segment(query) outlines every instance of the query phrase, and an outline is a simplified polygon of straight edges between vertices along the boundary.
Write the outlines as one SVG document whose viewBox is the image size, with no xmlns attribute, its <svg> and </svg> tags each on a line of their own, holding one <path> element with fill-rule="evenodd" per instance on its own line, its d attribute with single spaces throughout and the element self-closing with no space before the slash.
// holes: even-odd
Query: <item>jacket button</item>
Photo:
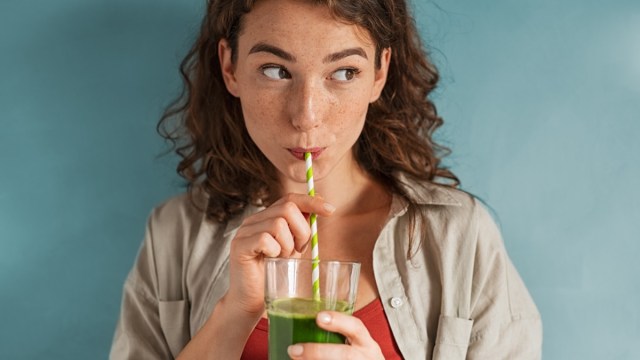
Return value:
<svg viewBox="0 0 640 360">
<path fill-rule="evenodd" d="M 398 297 L 394 297 L 390 299 L 390 304 L 393 308 L 397 308 L 396 309 L 402 306 L 404 302 L 403 302 L 402 298 Z"/>
</svg>

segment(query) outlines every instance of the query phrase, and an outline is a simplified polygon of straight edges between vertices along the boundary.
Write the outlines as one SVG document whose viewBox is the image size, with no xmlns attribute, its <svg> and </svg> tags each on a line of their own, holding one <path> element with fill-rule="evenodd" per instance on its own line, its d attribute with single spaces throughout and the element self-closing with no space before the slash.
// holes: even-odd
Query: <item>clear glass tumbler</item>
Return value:
<svg viewBox="0 0 640 360">
<path fill-rule="evenodd" d="M 355 262 L 333 261 L 322 260 L 318 262 L 319 278 L 319 293 L 314 294 L 313 285 L 313 260 L 306 259 L 266 258 L 265 300 L 269 321 L 269 360 L 289 359 L 287 352 L 288 346 L 297 343 L 311 342 L 322 343 L 345 343 L 345 338 L 341 334 L 333 333 L 319 328 L 316 323 L 316 316 L 320 311 L 329 310 L 352 314 L 355 302 L 360 268 L 360 263 Z"/>
</svg>

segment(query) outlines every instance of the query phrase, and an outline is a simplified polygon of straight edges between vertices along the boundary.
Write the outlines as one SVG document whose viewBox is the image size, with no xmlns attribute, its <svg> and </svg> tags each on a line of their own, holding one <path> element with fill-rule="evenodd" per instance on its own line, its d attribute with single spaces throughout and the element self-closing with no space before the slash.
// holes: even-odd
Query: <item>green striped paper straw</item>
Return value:
<svg viewBox="0 0 640 360">
<path fill-rule="evenodd" d="M 312 264 L 312 286 L 314 299 L 319 300 L 320 298 L 319 266 L 318 236 L 317 233 L 317 215 L 311 212 L 310 216 L 311 238 Z M 305 152 L 304 156 L 306 165 L 306 177 L 308 189 L 308 195 L 315 196 L 313 177 L 312 156 L 310 152 Z"/>
</svg>

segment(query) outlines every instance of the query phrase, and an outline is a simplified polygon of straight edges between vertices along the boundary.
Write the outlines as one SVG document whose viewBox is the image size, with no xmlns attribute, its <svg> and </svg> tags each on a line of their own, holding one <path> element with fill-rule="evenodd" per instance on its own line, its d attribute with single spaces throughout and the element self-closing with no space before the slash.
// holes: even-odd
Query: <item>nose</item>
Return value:
<svg viewBox="0 0 640 360">
<path fill-rule="evenodd" d="M 327 104 L 327 100 L 322 87 L 315 84 L 311 81 L 301 81 L 291 88 L 291 92 L 289 97 L 288 106 L 290 114 L 290 121 L 294 128 L 299 131 L 308 131 L 321 125 L 323 113 L 322 110 Z"/>
</svg>

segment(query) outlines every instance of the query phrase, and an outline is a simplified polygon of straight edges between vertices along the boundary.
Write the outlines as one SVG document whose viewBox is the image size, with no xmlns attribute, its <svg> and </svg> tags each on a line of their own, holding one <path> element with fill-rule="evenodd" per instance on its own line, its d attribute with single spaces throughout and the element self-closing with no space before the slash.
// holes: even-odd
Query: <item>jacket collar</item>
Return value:
<svg viewBox="0 0 640 360">
<path fill-rule="evenodd" d="M 446 186 L 424 181 L 417 181 L 413 178 L 403 173 L 399 173 L 396 177 L 399 181 L 406 195 L 411 201 L 421 205 L 437 205 L 460 206 L 462 205 L 453 195 L 456 190 Z"/>
</svg>

